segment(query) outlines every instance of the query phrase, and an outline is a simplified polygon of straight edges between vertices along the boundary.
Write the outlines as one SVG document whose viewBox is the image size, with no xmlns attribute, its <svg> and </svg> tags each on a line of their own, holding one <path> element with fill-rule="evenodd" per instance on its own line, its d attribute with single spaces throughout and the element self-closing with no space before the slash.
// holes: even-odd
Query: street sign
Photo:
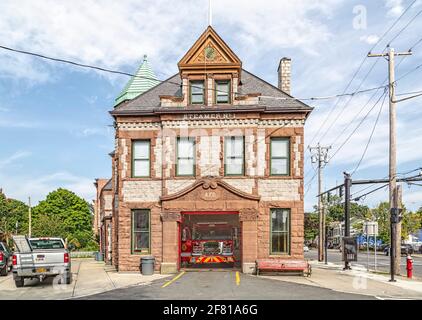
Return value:
<svg viewBox="0 0 422 320">
<path fill-rule="evenodd" d="M 365 221 L 363 225 L 363 233 L 368 236 L 378 236 L 378 222 L 370 221 Z"/>
<path fill-rule="evenodd" d="M 343 237 L 343 261 L 349 261 L 347 262 L 353 261 L 357 261 L 358 251 L 358 244 L 357 237 Z"/>
</svg>

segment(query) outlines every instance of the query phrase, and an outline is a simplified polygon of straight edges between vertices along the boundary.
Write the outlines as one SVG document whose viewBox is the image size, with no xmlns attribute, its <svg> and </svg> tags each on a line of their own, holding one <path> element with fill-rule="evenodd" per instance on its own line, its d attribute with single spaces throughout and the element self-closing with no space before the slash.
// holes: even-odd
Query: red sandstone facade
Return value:
<svg viewBox="0 0 422 320">
<path fill-rule="evenodd" d="M 112 195 L 112 219 L 108 219 L 111 227 L 104 225 L 111 238 L 110 255 L 111 261 L 119 271 L 139 271 L 140 258 L 145 254 L 156 257 L 156 272 L 173 273 L 183 267 L 181 263 L 181 229 L 189 214 L 194 213 L 199 219 L 207 216 L 214 221 L 227 213 L 234 214 L 238 241 L 236 264 L 244 272 L 253 273 L 256 259 L 281 257 L 303 260 L 304 206 L 303 189 L 304 123 L 312 108 L 290 97 L 290 59 L 281 59 L 279 70 L 279 88 L 274 86 L 242 69 L 242 62 L 210 26 L 179 62 L 179 73 L 132 100 L 121 102 L 111 113 L 115 120 L 116 135 L 114 152 L 112 156 L 112 174 L 110 195 Z M 181 157 L 179 153 L 179 138 L 189 137 L 193 145 L 193 173 L 188 175 L 180 175 Z M 229 160 L 236 157 L 227 141 L 232 137 L 242 137 L 243 159 Z M 148 148 L 148 157 L 137 155 L 136 141 L 143 141 Z M 228 174 L 229 170 L 228 160 L 241 165 L 242 172 L 234 175 Z M 135 166 L 143 166 L 142 161 L 149 163 L 147 175 L 137 177 Z M 219 84 L 228 85 L 228 97 L 218 97 Z M 197 83 L 205 88 L 199 94 L 200 103 L 194 103 L 193 91 L 197 90 Z M 276 166 L 284 167 L 285 174 L 274 174 Z M 279 146 L 286 146 L 286 156 L 278 150 Z"/>
</svg>

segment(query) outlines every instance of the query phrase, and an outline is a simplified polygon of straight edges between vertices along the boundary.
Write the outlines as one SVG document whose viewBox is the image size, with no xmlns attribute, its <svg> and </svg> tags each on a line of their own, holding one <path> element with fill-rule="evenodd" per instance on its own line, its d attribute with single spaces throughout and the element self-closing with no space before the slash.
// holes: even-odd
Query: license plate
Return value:
<svg viewBox="0 0 422 320">
<path fill-rule="evenodd" d="M 43 273 L 47 272 L 47 269 L 45 268 L 37 268 L 36 271 L 38 273 Z"/>
</svg>

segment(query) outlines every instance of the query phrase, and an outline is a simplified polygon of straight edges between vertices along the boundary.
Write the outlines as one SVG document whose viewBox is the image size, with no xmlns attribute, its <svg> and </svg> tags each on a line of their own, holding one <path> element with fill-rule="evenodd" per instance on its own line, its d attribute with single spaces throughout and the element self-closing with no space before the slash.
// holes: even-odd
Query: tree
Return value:
<svg viewBox="0 0 422 320">
<path fill-rule="evenodd" d="M 380 202 L 379 205 L 371 210 L 371 219 L 378 222 L 378 234 L 379 232 L 378 238 L 382 240 L 383 242 L 388 243 L 389 243 L 390 239 L 390 213 L 389 202 Z"/>
<path fill-rule="evenodd" d="M 329 223 L 335 221 L 339 222 L 344 221 L 344 204 L 341 197 L 335 195 L 331 195 L 329 201 L 325 197 L 325 203 L 327 215 L 326 218 L 326 222 Z M 352 202 L 350 208 L 350 216 L 356 218 L 363 219 L 367 219 L 370 215 L 370 210 L 367 206 L 358 204 L 359 203 Z M 314 206 L 315 213 L 318 213 L 318 207 Z"/>
<path fill-rule="evenodd" d="M 308 240 L 313 241 L 318 234 L 318 226 L 319 228 L 318 216 L 317 214 L 312 212 L 313 213 L 305 213 L 304 224 L 304 236 L 305 240 Z"/>
<path fill-rule="evenodd" d="M 409 235 L 414 233 L 421 229 L 422 227 L 422 211 L 419 210 L 415 212 L 408 211 L 404 211 L 402 222 L 402 239 L 406 239 Z"/>
<path fill-rule="evenodd" d="M 18 200 L 7 198 L 4 194 L 0 192 L 0 231 L 4 236 L 6 241 L 9 242 L 11 236 L 17 232 L 20 233 L 26 233 L 28 229 L 28 206 L 24 203 Z"/>
<path fill-rule="evenodd" d="M 58 233 L 54 235 L 65 238 L 76 246 L 84 247 L 93 239 L 91 210 L 88 202 L 81 198 L 71 191 L 60 188 L 48 194 L 45 200 L 39 202 L 33 211 L 34 224 L 40 227 L 36 230 L 37 234 L 47 236 L 52 236 L 52 232 Z M 44 227 L 42 222 L 51 223 L 51 227 Z"/>
<path fill-rule="evenodd" d="M 63 224 L 59 216 L 53 215 L 49 215 L 44 213 L 40 213 L 34 221 L 32 228 L 32 236 L 37 237 L 66 237 L 67 233 L 66 232 Z"/>
</svg>

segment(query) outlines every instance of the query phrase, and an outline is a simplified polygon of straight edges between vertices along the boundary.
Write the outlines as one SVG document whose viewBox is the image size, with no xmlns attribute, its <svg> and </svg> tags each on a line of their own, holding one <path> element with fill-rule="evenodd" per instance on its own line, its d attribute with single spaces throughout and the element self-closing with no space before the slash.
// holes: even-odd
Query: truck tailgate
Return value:
<svg viewBox="0 0 422 320">
<path fill-rule="evenodd" d="M 65 251 L 63 250 L 34 250 L 32 254 L 33 256 L 34 267 L 41 266 L 50 266 L 54 265 L 63 264 L 64 262 L 64 257 Z"/>
</svg>

